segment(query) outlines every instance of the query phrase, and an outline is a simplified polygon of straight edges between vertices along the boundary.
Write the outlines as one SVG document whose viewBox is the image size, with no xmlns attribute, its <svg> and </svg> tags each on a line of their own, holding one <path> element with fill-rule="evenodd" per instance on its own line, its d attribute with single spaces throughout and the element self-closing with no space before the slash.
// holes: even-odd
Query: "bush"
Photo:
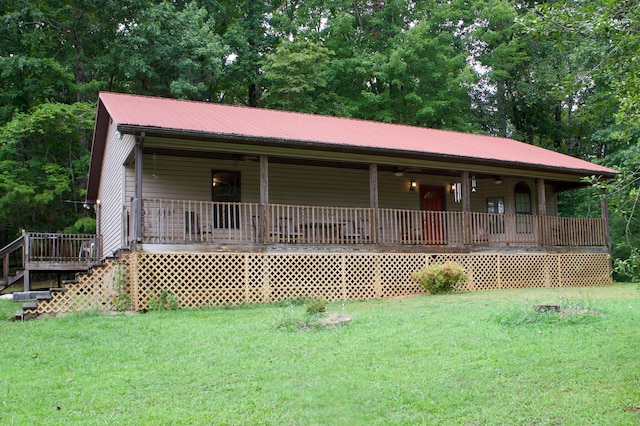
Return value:
<svg viewBox="0 0 640 426">
<path fill-rule="evenodd" d="M 165 289 L 163 289 L 159 295 L 155 294 L 152 294 L 148 302 L 148 311 L 172 310 L 176 310 L 180 308 L 179 302 L 176 296 L 171 292 Z"/>
<path fill-rule="evenodd" d="M 469 278 L 467 273 L 461 265 L 455 262 L 446 262 L 443 264 L 432 264 L 421 270 L 411 274 L 411 278 L 418 283 L 431 294 L 447 293 L 459 289 L 464 282 Z"/>
<path fill-rule="evenodd" d="M 307 299 L 305 303 L 307 314 L 312 315 L 316 315 L 326 312 L 327 302 L 324 298 L 318 297 L 313 297 Z"/>
</svg>

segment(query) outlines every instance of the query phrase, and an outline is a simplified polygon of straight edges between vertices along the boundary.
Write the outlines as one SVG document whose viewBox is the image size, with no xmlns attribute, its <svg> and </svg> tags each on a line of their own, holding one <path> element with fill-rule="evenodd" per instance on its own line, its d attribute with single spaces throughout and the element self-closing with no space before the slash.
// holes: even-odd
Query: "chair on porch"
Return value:
<svg viewBox="0 0 640 426">
<path fill-rule="evenodd" d="M 340 225 L 340 236 L 343 242 L 356 241 L 361 239 L 361 235 L 358 229 L 357 230 L 354 221 L 347 221 Z"/>
<path fill-rule="evenodd" d="M 298 241 L 298 239 L 304 237 L 304 233 L 300 231 L 293 218 L 279 218 L 278 221 L 281 232 L 284 237 L 285 241 Z"/>
<path fill-rule="evenodd" d="M 279 218 L 274 225 L 270 230 L 269 234 L 270 240 L 278 242 L 282 239 L 284 234 L 283 231 L 283 227 Z M 261 240 L 260 225 L 260 218 L 257 216 L 252 216 L 251 221 L 252 221 L 252 225 L 254 232 L 254 241 L 258 242 Z"/>
<path fill-rule="evenodd" d="M 192 212 L 185 212 L 184 217 L 185 215 L 185 236 L 188 236 L 200 234 L 200 229 L 199 216 L 196 212 L 190 211 Z"/>
<path fill-rule="evenodd" d="M 90 241 L 82 241 L 78 257 L 78 262 L 83 262 L 83 258 L 87 262 L 91 261 L 95 256 L 95 243 Z"/>
</svg>

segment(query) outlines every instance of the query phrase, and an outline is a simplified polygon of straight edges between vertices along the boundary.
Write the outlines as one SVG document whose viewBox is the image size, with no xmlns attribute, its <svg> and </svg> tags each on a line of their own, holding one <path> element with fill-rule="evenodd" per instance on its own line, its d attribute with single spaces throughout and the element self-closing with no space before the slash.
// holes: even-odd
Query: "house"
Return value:
<svg viewBox="0 0 640 426">
<path fill-rule="evenodd" d="M 430 263 L 455 260 L 469 271 L 468 290 L 540 286 L 599 285 L 610 281 L 608 225 L 604 200 L 602 218 L 558 217 L 557 193 L 582 187 L 585 175 L 611 179 L 617 174 L 612 169 L 511 139 L 350 119 L 114 93 L 100 93 L 99 98 L 86 201 L 96 209 L 101 254 L 109 261 L 94 286 L 108 287 L 110 264 L 126 270 L 128 287 L 135 309 L 145 309 L 148 298 L 164 289 L 174 293 L 183 307 L 262 302 L 309 295 L 323 296 L 330 300 L 399 296 L 422 292 L 409 278 L 410 273 Z M 83 294 L 96 294 L 95 288 L 82 290 Z"/>
</svg>

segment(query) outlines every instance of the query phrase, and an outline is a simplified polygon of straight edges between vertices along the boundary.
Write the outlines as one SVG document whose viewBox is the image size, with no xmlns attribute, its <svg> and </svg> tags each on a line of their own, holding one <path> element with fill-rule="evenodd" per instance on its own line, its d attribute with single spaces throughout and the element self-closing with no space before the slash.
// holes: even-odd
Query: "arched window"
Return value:
<svg viewBox="0 0 640 426">
<path fill-rule="evenodd" d="M 532 213 L 531 191 L 529 186 L 524 182 L 520 182 L 515 185 L 514 193 L 516 220 L 516 232 L 521 233 L 530 233 L 532 228 L 531 223 L 531 218 L 522 215 L 531 215 Z"/>
</svg>

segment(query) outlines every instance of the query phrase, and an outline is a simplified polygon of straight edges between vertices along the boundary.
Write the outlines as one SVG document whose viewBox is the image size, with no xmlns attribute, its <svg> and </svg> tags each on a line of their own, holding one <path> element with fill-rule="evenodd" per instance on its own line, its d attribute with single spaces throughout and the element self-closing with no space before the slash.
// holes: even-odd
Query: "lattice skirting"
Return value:
<svg viewBox="0 0 640 426">
<path fill-rule="evenodd" d="M 89 273 L 78 274 L 76 283 L 67 284 L 63 292 L 52 292 L 52 300 L 40 300 L 35 311 L 40 314 L 85 311 L 93 309 L 103 311 L 113 310 L 117 308 L 116 303 L 124 297 L 130 299 L 132 292 L 130 276 L 132 256 L 125 256 L 119 259 L 108 259 L 103 266 L 96 267 Z"/>
<path fill-rule="evenodd" d="M 176 296 L 183 308 L 260 303 L 312 296 L 323 297 L 330 301 L 397 297 L 423 293 L 422 289 L 410 279 L 410 274 L 432 263 L 455 261 L 464 266 L 470 277 L 463 291 L 536 287 L 588 286 L 603 285 L 611 282 L 608 256 L 604 254 L 445 254 L 315 253 L 311 254 L 297 253 L 276 254 L 272 253 L 149 253 L 139 252 L 127 254 L 117 261 L 111 260 L 91 274 L 82 276 L 77 284 L 69 285 L 66 292 L 55 294 L 52 300 L 39 304 L 38 312 L 60 312 L 90 309 L 112 309 L 119 294 L 126 291 L 134 310 L 145 310 L 150 298 L 158 295 L 164 290 Z"/>
</svg>

